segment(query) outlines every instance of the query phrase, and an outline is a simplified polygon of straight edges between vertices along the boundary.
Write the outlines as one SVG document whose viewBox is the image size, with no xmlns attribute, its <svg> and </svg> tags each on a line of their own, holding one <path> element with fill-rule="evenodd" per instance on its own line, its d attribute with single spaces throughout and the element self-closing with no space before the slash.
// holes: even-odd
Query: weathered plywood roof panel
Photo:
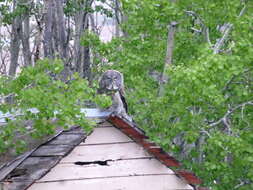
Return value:
<svg viewBox="0 0 253 190">
<path fill-rule="evenodd" d="M 85 139 L 86 135 L 85 135 L 84 131 L 77 127 L 74 127 L 67 131 L 62 131 L 32 151 L 25 154 L 18 160 L 6 165 L 5 167 L 0 169 L 0 190 L 25 190 L 32 184 L 43 176 L 53 167 L 60 161 L 62 157 L 68 154 L 74 147 L 74 146 L 78 144 Z"/>
<path fill-rule="evenodd" d="M 73 149 L 74 146 L 68 145 L 60 145 L 54 146 L 50 145 L 46 145 L 37 150 L 33 153 L 32 152 L 32 156 L 38 156 L 36 157 L 43 156 L 62 156 L 66 155 L 69 151 Z"/>
<path fill-rule="evenodd" d="M 44 190 L 49 189 L 60 190 L 68 190 L 84 188 L 86 190 L 124 190 L 137 190 L 142 189 L 149 190 L 153 189 L 160 190 L 187 190 L 194 189 L 183 180 L 178 178 L 173 171 L 164 165 L 146 151 L 143 147 L 139 145 L 119 130 L 107 124 L 94 129 L 93 133 L 87 137 L 85 142 L 80 144 L 73 149 L 73 151 L 64 158 L 46 175 L 30 187 L 29 190 Z"/>
<path fill-rule="evenodd" d="M 27 186 L 31 185 L 35 180 L 39 179 L 48 172 L 49 169 L 56 165 L 59 160 L 58 157 L 29 157 L 16 168 L 8 175 L 5 181 L 0 184 L 0 189 L 2 190 L 1 187 L 2 185 L 3 190 L 22 190 L 27 188 Z"/>
<path fill-rule="evenodd" d="M 18 181 L 35 179 L 36 180 L 40 178 L 42 176 L 52 167 L 57 164 L 58 160 L 58 157 L 30 157 L 27 159 L 12 172 L 7 178 L 8 179 Z"/>
<path fill-rule="evenodd" d="M 84 130 L 80 128 L 80 129 L 70 131 L 66 132 L 63 132 L 65 133 L 57 137 L 52 141 L 47 144 L 50 145 L 75 145 L 73 146 L 80 144 L 82 142 L 83 138 L 82 139 L 83 135 L 83 131 L 79 131 L 82 130 Z"/>
</svg>

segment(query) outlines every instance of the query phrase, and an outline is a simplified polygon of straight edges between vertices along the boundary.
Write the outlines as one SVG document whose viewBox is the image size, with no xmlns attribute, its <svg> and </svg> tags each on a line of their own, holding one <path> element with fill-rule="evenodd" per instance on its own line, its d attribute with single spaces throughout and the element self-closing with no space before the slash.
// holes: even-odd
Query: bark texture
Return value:
<svg viewBox="0 0 253 190">
<path fill-rule="evenodd" d="M 11 29 L 11 39 L 10 50 L 11 58 L 10 65 L 8 73 L 10 75 L 15 75 L 18 65 L 19 54 L 20 48 L 20 40 L 22 29 L 21 20 L 20 16 L 14 17 Z M 16 0 L 15 2 L 14 0 L 14 9 L 16 8 L 17 4 Z"/>
</svg>

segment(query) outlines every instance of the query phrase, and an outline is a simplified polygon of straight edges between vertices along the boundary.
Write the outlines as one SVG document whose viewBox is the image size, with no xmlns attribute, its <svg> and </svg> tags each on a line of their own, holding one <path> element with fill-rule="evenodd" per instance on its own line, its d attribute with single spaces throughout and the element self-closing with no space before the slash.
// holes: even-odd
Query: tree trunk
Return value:
<svg viewBox="0 0 253 190">
<path fill-rule="evenodd" d="M 44 22 L 45 22 L 44 39 L 43 43 L 44 45 L 44 57 L 51 58 L 53 58 L 53 54 L 52 39 L 53 39 L 52 36 L 53 18 L 53 1 L 51 0 L 44 0 L 45 6 L 45 17 Z"/>
<path fill-rule="evenodd" d="M 88 45 L 87 47 L 83 47 L 84 52 L 83 55 L 83 77 L 89 80 L 91 79 L 91 66 L 90 53 L 90 49 Z M 88 30 L 89 26 L 88 21 L 86 23 L 85 30 Z"/>
<path fill-rule="evenodd" d="M 83 29 L 84 15 L 85 17 L 84 12 L 80 11 L 75 14 L 75 27 L 74 50 L 74 63 L 75 71 L 81 73 L 81 48 L 80 41 Z"/>
<path fill-rule="evenodd" d="M 56 23 L 58 35 L 59 43 L 59 53 L 61 58 L 65 60 L 67 57 L 67 47 L 66 30 L 65 21 L 63 7 L 63 0 L 55 0 L 56 16 Z"/>
<path fill-rule="evenodd" d="M 36 18 L 37 26 L 38 34 L 36 36 L 34 42 L 35 40 L 34 49 L 34 64 L 36 64 L 37 60 L 39 60 L 40 59 L 41 51 L 40 52 L 41 48 L 42 38 L 43 28 L 41 23 L 42 23 L 40 19 L 37 16 Z"/>
<path fill-rule="evenodd" d="M 174 46 L 174 39 L 176 28 L 177 23 L 174 21 L 172 21 L 169 26 L 168 28 L 169 30 L 168 34 L 167 49 L 165 62 L 162 74 L 161 74 L 159 83 L 160 83 L 158 91 L 158 96 L 162 96 L 164 93 L 164 85 L 167 83 L 166 72 L 172 63 L 173 50 Z"/>
<path fill-rule="evenodd" d="M 52 34 L 53 32 L 52 39 L 52 47 L 53 55 L 54 59 L 56 55 L 57 58 L 61 58 L 60 53 L 60 49 L 59 45 L 60 41 L 58 33 L 58 26 L 57 22 L 56 7 L 54 0 L 53 3 L 53 15 L 52 24 L 53 22 L 52 27 Z"/>
<path fill-rule="evenodd" d="M 120 14 L 119 10 L 120 12 L 120 7 L 119 3 L 121 3 L 117 0 L 115 0 L 115 22 L 116 20 L 115 25 L 115 37 L 120 37 L 120 25 L 119 27 L 120 23 Z"/>
<path fill-rule="evenodd" d="M 97 35 L 99 35 L 99 31 L 98 31 L 97 27 L 96 23 L 97 24 L 95 21 L 94 14 L 89 14 L 89 18 L 91 29 L 91 31 Z"/>
<path fill-rule="evenodd" d="M 87 59 L 90 59 L 89 50 L 85 50 L 85 48 L 80 45 L 80 42 L 82 34 L 87 30 L 88 30 L 88 13 L 82 10 L 79 10 L 75 15 L 75 25 L 74 52 L 74 63 L 75 71 L 81 73 L 83 72 L 83 74 L 87 72 L 85 71 L 84 73 L 84 66 L 86 70 L 88 67 L 88 66 L 84 64 L 89 64 L 90 66 L 90 61 L 87 61 Z M 83 3 L 82 6 L 84 6 L 87 8 L 91 7 L 93 0 L 88 0 L 85 2 L 81 2 Z"/>
<path fill-rule="evenodd" d="M 24 66 L 32 65 L 31 64 L 31 54 L 29 38 L 30 38 L 30 24 L 29 13 L 25 13 L 23 16 L 24 20 L 23 18 L 22 31 L 22 42 L 23 52 Z"/>
<path fill-rule="evenodd" d="M 11 56 L 11 60 L 9 69 L 8 74 L 13 76 L 14 74 L 15 76 L 16 72 L 18 66 L 18 62 L 20 47 L 20 38 L 22 30 L 21 21 L 21 20 L 20 16 L 16 16 L 13 20 L 12 26 L 11 37 L 10 52 Z M 15 11 L 16 8 L 17 2 L 14 0 L 13 3 L 13 7 Z"/>
</svg>

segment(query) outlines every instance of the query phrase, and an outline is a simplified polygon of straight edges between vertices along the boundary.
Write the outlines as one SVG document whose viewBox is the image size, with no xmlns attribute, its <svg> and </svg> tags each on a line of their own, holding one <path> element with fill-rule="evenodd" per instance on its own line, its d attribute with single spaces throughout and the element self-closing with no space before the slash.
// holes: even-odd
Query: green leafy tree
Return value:
<svg viewBox="0 0 253 190">
<path fill-rule="evenodd" d="M 43 137 L 47 135 L 54 134 L 56 128 L 59 127 L 68 128 L 72 126 L 81 126 L 84 130 L 88 132 L 92 129 L 93 123 L 86 119 L 84 113 L 81 113 L 81 108 L 90 102 L 96 103 L 101 107 L 108 107 L 110 104 L 110 98 L 99 95 L 96 95 L 96 88 L 90 88 L 87 80 L 83 79 L 76 73 L 66 82 L 61 81 L 61 73 L 64 67 L 60 60 L 42 60 L 37 62 L 35 67 L 30 66 L 22 69 L 21 73 L 16 78 L 10 78 L 1 76 L 0 81 L 0 94 L 2 103 L 0 106 L 0 110 L 4 113 L 8 113 L 13 115 L 15 119 L 6 119 L 7 124 L 0 127 L 0 154 L 6 151 L 10 148 L 16 148 L 18 152 L 23 151 L 26 143 L 22 137 L 27 135 L 36 138 Z M 24 121 L 32 121 L 32 126 L 27 126 Z M 10 101 L 3 101 L 7 98 Z"/>
<path fill-rule="evenodd" d="M 127 35 L 117 38 L 106 44 L 99 42 L 92 34 L 86 41 L 100 57 L 105 60 L 103 69 L 112 68 L 117 69 L 124 73 L 127 91 L 127 99 L 130 105 L 130 111 L 139 125 L 144 128 L 148 135 L 165 149 L 175 155 L 184 162 L 185 166 L 197 173 L 205 181 L 204 185 L 213 189 L 237 189 L 244 190 L 253 188 L 252 165 L 253 150 L 252 131 L 253 113 L 252 78 L 253 71 L 252 61 L 253 57 L 251 43 L 253 39 L 251 21 L 253 3 L 249 1 L 238 1 L 234 0 L 214 1 L 198 0 L 169 2 L 168 0 L 159 0 L 155 1 L 149 0 L 140 1 L 136 0 L 122 0 L 122 11 L 127 18 L 121 27 Z M 173 53 L 173 63 L 166 72 L 169 81 L 165 84 L 165 94 L 159 98 L 157 95 L 160 83 L 160 77 L 163 70 L 166 55 L 168 26 L 173 21 L 178 22 Z"/>
</svg>

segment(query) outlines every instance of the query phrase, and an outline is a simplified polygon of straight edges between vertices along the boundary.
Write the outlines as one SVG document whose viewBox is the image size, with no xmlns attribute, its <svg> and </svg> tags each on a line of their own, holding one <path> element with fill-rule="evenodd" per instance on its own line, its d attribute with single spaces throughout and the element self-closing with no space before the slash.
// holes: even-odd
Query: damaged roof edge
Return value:
<svg viewBox="0 0 253 190">
<path fill-rule="evenodd" d="M 30 151 L 26 152 L 19 156 L 15 159 L 7 163 L 2 165 L 2 167 L 0 169 L 0 181 L 4 180 L 8 174 L 12 172 L 12 170 L 13 170 L 17 167 L 28 157 L 39 148 L 52 140 L 58 136 L 64 131 L 62 130 L 56 134 L 35 148 Z"/>
<path fill-rule="evenodd" d="M 178 177 L 184 180 L 196 190 L 209 190 L 209 188 L 202 187 L 198 186 L 202 184 L 202 180 L 197 177 L 193 172 L 186 170 L 180 168 L 182 164 L 178 161 L 172 156 L 167 153 L 159 146 L 155 143 L 150 141 L 148 137 L 146 136 L 144 131 L 136 126 L 136 124 L 135 124 L 115 115 L 110 115 L 107 119 L 108 123 L 109 122 L 119 129 L 133 140 L 140 145 L 148 152 L 155 157 L 162 163 L 168 167 L 173 167 L 172 169 Z M 175 168 L 179 168 L 180 169 L 173 169 Z"/>
<path fill-rule="evenodd" d="M 4 180 L 9 173 L 17 167 L 28 157 L 35 151 L 40 147 L 51 141 L 53 139 L 60 135 L 63 132 L 67 130 L 60 130 L 60 131 L 48 139 L 44 142 L 28 152 L 26 152 L 13 160 L 4 164 L 0 166 L 0 181 Z M 81 108 L 81 113 L 84 113 L 87 119 L 88 118 L 93 119 L 95 118 L 100 119 L 104 119 L 110 115 L 112 113 L 111 112 L 97 108 Z M 6 124 L 4 119 L 7 118 L 11 119 L 10 118 L 14 119 L 18 114 L 16 112 L 16 116 L 15 114 L 8 113 L 4 114 L 0 111 L 0 125 L 2 125 Z M 36 108 L 32 108 L 28 110 L 32 112 L 33 113 L 38 113 L 38 111 Z M 68 129 L 71 130 L 72 130 L 72 128 Z"/>
<path fill-rule="evenodd" d="M 25 190 L 37 180 L 44 176 L 53 167 L 76 146 L 82 142 L 88 135 L 79 127 L 73 127 L 67 130 L 62 130 L 52 137 L 45 142 L 41 144 L 36 148 L 29 152 L 25 153 L 11 162 L 7 163 L 0 168 L 0 190 L 1 190 L 1 183 L 2 185 L 6 182 L 10 181 L 13 183 L 9 183 L 8 190 Z M 13 180 L 11 176 L 15 176 L 17 171 L 24 171 L 24 173 L 19 180 L 19 176 L 16 177 L 18 178 Z M 48 149 L 48 144 L 50 146 Z"/>
</svg>

